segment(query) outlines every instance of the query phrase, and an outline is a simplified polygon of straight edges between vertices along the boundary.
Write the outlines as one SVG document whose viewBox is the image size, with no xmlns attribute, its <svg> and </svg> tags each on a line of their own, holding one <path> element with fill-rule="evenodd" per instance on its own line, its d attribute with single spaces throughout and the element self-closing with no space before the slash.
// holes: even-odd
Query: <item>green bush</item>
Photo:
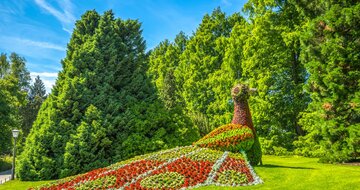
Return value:
<svg viewBox="0 0 360 190">
<path fill-rule="evenodd" d="M 0 172 L 3 171 L 4 171 L 8 170 L 12 168 L 12 156 L 6 155 L 2 156 L 0 156 Z"/>
<path fill-rule="evenodd" d="M 254 142 L 251 148 L 248 150 L 246 152 L 247 157 L 251 165 L 256 165 L 260 163 L 261 165 L 262 161 L 262 154 L 260 142 L 258 137 L 257 136 L 254 140 Z"/>
</svg>

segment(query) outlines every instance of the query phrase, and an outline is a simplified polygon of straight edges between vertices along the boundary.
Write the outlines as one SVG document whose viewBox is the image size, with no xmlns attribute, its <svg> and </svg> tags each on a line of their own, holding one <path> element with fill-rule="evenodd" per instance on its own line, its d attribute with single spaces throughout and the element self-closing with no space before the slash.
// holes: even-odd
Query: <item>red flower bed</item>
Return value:
<svg viewBox="0 0 360 190">
<path fill-rule="evenodd" d="M 107 171 L 107 169 L 101 168 L 76 177 L 72 180 L 65 182 L 66 183 L 55 184 L 49 187 L 43 187 L 39 189 L 44 190 L 48 190 L 67 189 L 72 190 L 84 183 L 108 176 L 116 176 L 116 182 L 112 185 L 103 188 L 119 188 L 129 182 L 134 178 L 135 178 L 139 175 L 157 167 L 164 162 L 149 160 L 141 160 L 129 164 L 116 170 L 111 171 Z"/>
<path fill-rule="evenodd" d="M 164 167 L 154 171 L 148 176 L 169 172 L 176 172 L 184 176 L 184 182 L 179 188 L 193 186 L 200 183 L 204 183 L 208 176 L 211 170 L 214 163 L 213 162 L 205 161 L 194 161 L 188 158 L 182 158 L 175 161 Z M 125 188 L 126 189 L 130 190 L 131 189 L 148 189 L 140 185 L 142 178 L 135 183 Z"/>
<path fill-rule="evenodd" d="M 84 174 L 59 180 L 59 181 L 35 188 L 32 190 L 56 190 L 65 189 L 69 190 L 82 189 L 117 189 L 121 188 L 128 189 L 176 189 L 187 188 L 211 185 L 219 185 L 223 186 L 229 185 L 234 186 L 251 185 L 261 183 L 261 181 L 249 167 L 244 155 L 239 153 L 225 152 L 191 146 L 192 147 L 177 148 L 164 152 L 160 152 L 133 160 L 125 161 L 112 165 L 106 168 L 100 168 Z"/>
<path fill-rule="evenodd" d="M 93 180 L 97 178 L 97 176 L 101 175 L 101 174 L 106 172 L 108 170 L 105 168 L 100 168 L 95 170 L 94 170 L 82 175 L 75 176 L 74 178 L 68 181 L 62 183 L 62 182 L 46 187 L 41 187 L 40 190 L 51 190 L 66 189 L 70 189 L 68 190 L 74 189 L 73 186 L 83 181 L 89 181 Z"/>
</svg>

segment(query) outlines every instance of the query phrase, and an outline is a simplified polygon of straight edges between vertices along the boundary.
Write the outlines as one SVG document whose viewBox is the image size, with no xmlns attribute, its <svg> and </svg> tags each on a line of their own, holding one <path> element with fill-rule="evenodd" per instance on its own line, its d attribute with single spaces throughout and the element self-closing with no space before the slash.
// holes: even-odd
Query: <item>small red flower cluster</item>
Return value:
<svg viewBox="0 0 360 190">
<path fill-rule="evenodd" d="M 251 182 L 255 181 L 254 180 L 252 175 L 249 169 L 244 160 L 240 159 L 230 158 L 232 157 L 227 157 L 221 166 L 217 173 L 217 174 L 214 179 L 217 180 L 219 176 L 219 174 L 227 170 L 233 170 L 246 175 L 248 180 L 246 181 Z"/>
</svg>

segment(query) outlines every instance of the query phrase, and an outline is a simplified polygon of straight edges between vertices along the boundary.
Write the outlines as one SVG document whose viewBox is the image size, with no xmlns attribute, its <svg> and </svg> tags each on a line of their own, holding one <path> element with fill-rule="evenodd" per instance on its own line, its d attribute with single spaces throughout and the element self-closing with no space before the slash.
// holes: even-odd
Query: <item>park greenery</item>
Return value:
<svg viewBox="0 0 360 190">
<path fill-rule="evenodd" d="M 256 135 L 255 142 L 260 142 L 263 154 L 286 155 L 299 155 L 319 158 L 323 162 L 347 162 L 359 159 L 360 150 L 360 4 L 357 0 L 301 0 L 250 0 L 244 5 L 243 12 L 227 15 L 219 8 L 204 16 L 197 29 L 189 37 L 181 31 L 173 41 L 165 40 L 152 50 L 146 52 L 146 43 L 142 36 L 141 23 L 136 20 L 124 20 L 115 17 L 111 10 L 101 15 L 94 10 L 88 11 L 76 22 L 58 78 L 50 94 L 46 96 L 44 85 L 38 77 L 31 86 L 25 59 L 14 53 L 9 56 L 0 54 L 0 154 L 8 154 L 11 150 L 11 129 L 18 128 L 22 131 L 19 143 L 24 145 L 18 151 L 20 155 L 17 166 L 18 176 L 21 180 L 44 180 L 61 178 L 83 173 L 147 153 L 191 144 L 203 137 L 199 142 L 208 148 L 217 137 L 208 140 L 206 135 L 218 127 L 230 123 L 233 115 L 234 103 L 230 90 L 236 83 L 244 83 L 258 90 L 248 99 Z M 260 171 L 272 171 L 278 168 L 259 168 Z M 240 180 L 244 177 L 230 172 L 229 174 Z M 303 163 L 314 168 L 320 165 Z M 185 180 L 174 174 L 177 181 Z M 260 176 L 271 176 L 259 171 Z M 225 135 L 232 136 L 235 131 Z"/>
<path fill-rule="evenodd" d="M 333 164 L 328 164 L 318 163 L 318 158 L 307 158 L 296 156 L 283 156 L 263 155 L 263 166 L 254 166 L 254 170 L 263 180 L 265 183 L 253 186 L 231 187 L 226 187 L 226 189 L 235 190 L 247 189 L 252 190 L 258 189 L 265 190 L 276 189 L 280 190 L 284 189 L 295 190 L 311 189 L 318 190 L 326 189 L 333 190 L 343 189 L 352 190 L 357 190 L 360 182 L 360 168 L 349 165 Z M 43 186 L 50 183 L 54 183 L 54 181 L 25 181 L 13 180 L 0 185 L 0 190 L 6 190 L 10 189 L 15 190 L 22 190 L 34 187 Z M 206 187 L 200 187 L 196 189 L 203 190 L 207 189 L 212 190 L 220 190 L 224 187 L 208 186 Z M 346 180 L 344 180 L 344 176 L 346 176 Z"/>
</svg>

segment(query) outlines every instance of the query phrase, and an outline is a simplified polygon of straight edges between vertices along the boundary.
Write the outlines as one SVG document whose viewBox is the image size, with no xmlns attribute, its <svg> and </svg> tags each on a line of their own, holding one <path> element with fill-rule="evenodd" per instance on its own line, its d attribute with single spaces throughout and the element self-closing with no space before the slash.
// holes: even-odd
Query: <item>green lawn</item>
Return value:
<svg viewBox="0 0 360 190">
<path fill-rule="evenodd" d="M 232 188 L 216 187 L 214 186 L 198 188 L 199 190 L 210 189 L 266 189 L 299 189 L 304 190 L 309 189 L 313 190 L 314 189 L 337 189 L 335 190 L 344 189 L 348 190 L 355 189 L 360 189 L 360 166 L 337 165 L 317 163 L 317 159 L 300 157 L 290 157 L 268 156 L 264 156 L 263 161 L 264 165 L 255 167 L 256 173 L 264 180 L 264 184 L 253 186 Z M 29 182 L 11 181 L 13 182 L 8 182 L 0 186 L 0 190 L 12 190 L 10 189 L 18 190 L 25 189 L 29 187 L 40 185 L 48 182 L 45 181 L 35 182 Z"/>
<path fill-rule="evenodd" d="M 29 181 L 24 182 L 26 181 L 13 180 L 15 181 L 10 181 L 3 184 L 0 184 L 0 190 L 25 190 L 31 187 L 32 187 L 38 186 L 49 182 L 51 181 L 33 181 L 35 182 Z"/>
</svg>

